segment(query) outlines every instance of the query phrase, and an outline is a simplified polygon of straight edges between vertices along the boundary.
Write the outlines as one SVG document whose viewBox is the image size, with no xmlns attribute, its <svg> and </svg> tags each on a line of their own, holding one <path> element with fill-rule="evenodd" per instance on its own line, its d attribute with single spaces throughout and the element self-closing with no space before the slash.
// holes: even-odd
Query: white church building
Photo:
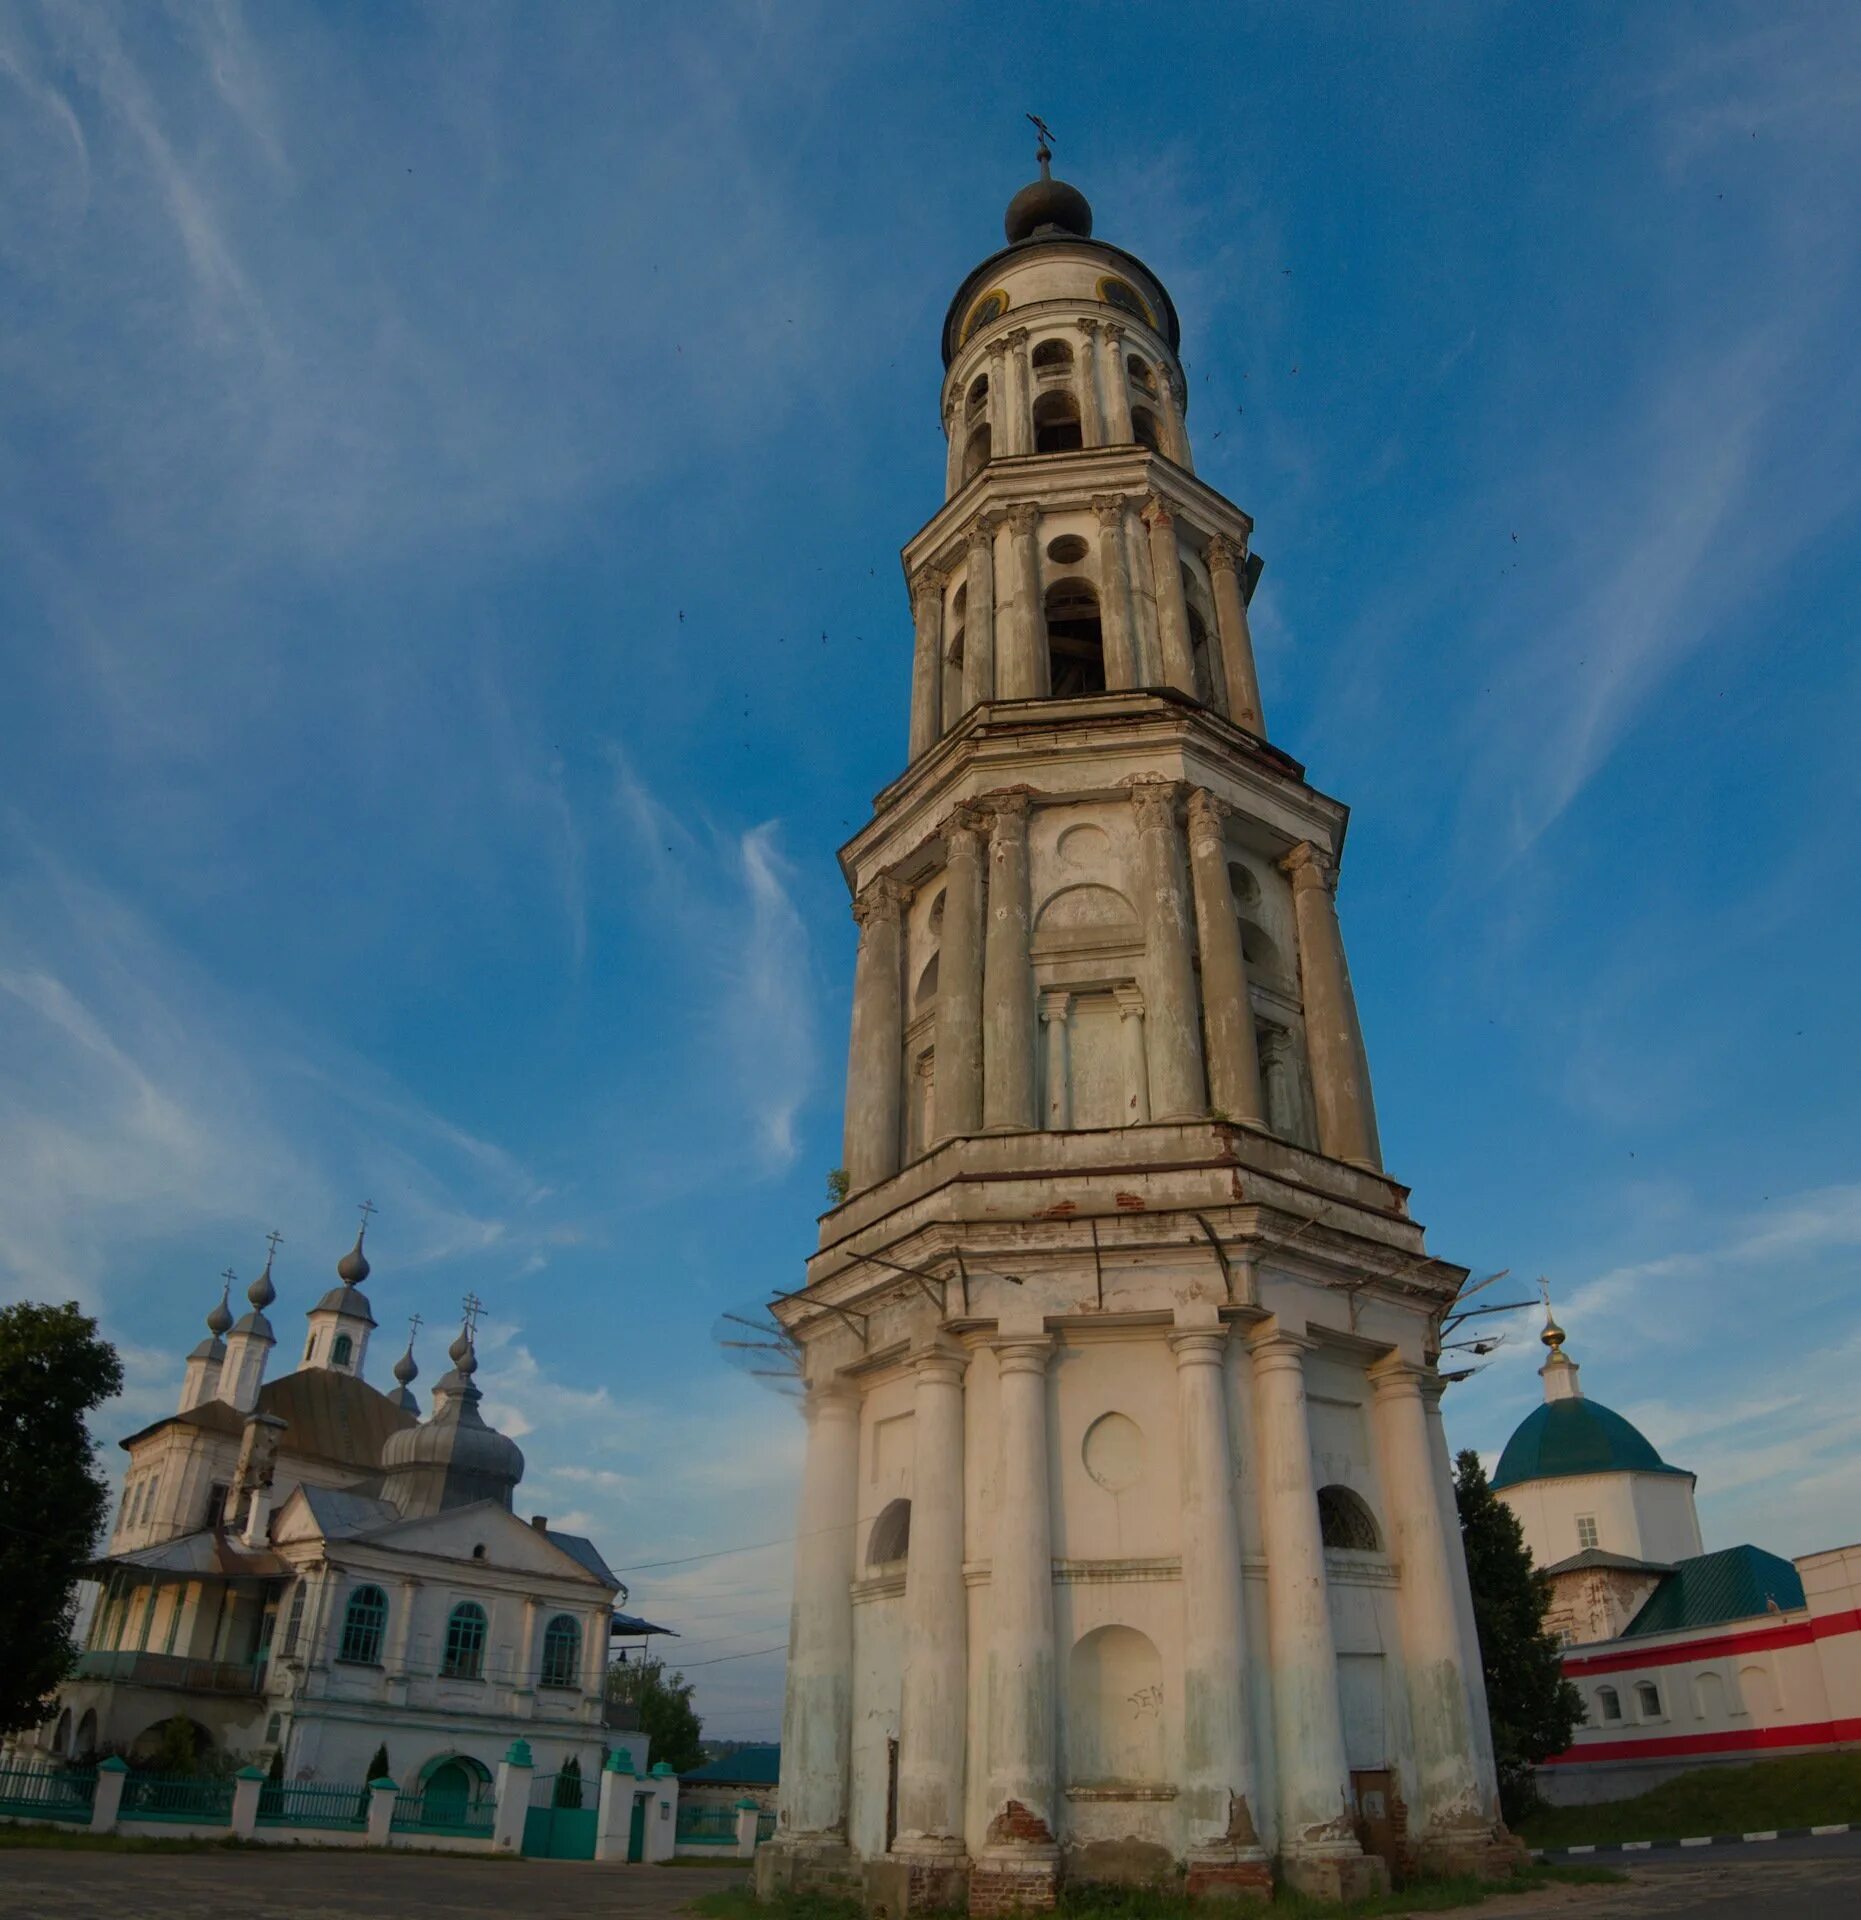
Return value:
<svg viewBox="0 0 1861 1920">
<path fill-rule="evenodd" d="M 276 1337 L 266 1313 L 276 1299 L 271 1260 L 247 1292 L 248 1311 L 235 1322 L 224 1299 L 208 1316 L 208 1333 L 188 1357 L 177 1411 L 124 1439 L 128 1474 L 107 1549 L 88 1571 L 101 1584 L 84 1649 L 32 1751 L 63 1759 L 121 1751 L 133 1762 L 151 1757 L 177 1715 L 191 1724 L 199 1750 L 264 1766 L 280 1755 L 287 1780 L 364 1782 L 379 1746 L 401 1787 L 463 1802 L 484 1798 L 513 1739 L 527 1740 L 539 1772 L 554 1773 L 572 1758 L 593 1783 L 609 1745 L 625 1745 L 641 1772 L 649 1758 L 631 1715 L 604 1699 L 610 1633 L 623 1588 L 590 1541 L 512 1511 L 525 1462 L 517 1445 L 483 1420 L 470 1311 L 424 1419 L 416 1402 L 411 1338 L 385 1394 L 364 1378 L 374 1318 L 362 1289 L 370 1273 L 361 1234 L 311 1311 L 300 1365 L 268 1378 Z"/>
<path fill-rule="evenodd" d="M 1333 897 L 1348 815 L 1268 733 L 1249 634 L 1253 520 L 1195 474 L 1176 310 L 1155 273 L 1094 233 L 1085 196 L 1049 175 L 1010 204 L 1005 241 L 957 289 L 942 335 L 945 500 L 903 551 L 914 616 L 907 762 L 840 856 L 860 930 L 848 1059 L 844 1199 L 822 1218 L 805 1288 L 775 1306 L 801 1352 L 808 1413 L 776 1835 L 758 1854 L 759 1886 L 841 1885 L 894 1912 L 964 1903 L 978 1915 L 1053 1906 L 1063 1879 L 1186 1880 L 1191 1893 L 1267 1888 L 1275 1871 L 1325 1898 L 1362 1894 L 1411 1865 L 1499 1872 L 1520 1856 L 1500 1820 L 1473 1618 L 1439 1411 L 1438 1324 L 1467 1271 L 1432 1256 L 1380 1149 L 1367 1062 Z"/>
<path fill-rule="evenodd" d="M 1695 1475 L 1666 1462 L 1634 1424 L 1583 1393 L 1564 1331 L 1547 1312 L 1542 1403 L 1513 1431 L 1490 1483 L 1518 1519 L 1533 1560 L 1551 1579 L 1550 1625 L 1565 1646 L 1564 1671 L 1583 1697 L 1586 1717 L 1571 1747 L 1538 1772 L 1547 1799 L 1586 1802 L 1630 1796 L 1684 1771 L 1775 1756 L 1861 1746 L 1861 1544 L 1786 1559 L 1749 1543 L 1706 1552 L 1695 1510 Z"/>
</svg>

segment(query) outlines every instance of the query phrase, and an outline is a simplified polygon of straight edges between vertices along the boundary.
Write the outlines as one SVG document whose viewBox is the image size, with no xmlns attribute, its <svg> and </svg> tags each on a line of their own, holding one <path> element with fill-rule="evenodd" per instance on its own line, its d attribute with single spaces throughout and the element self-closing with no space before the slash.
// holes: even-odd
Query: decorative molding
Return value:
<svg viewBox="0 0 1861 1920">
<path fill-rule="evenodd" d="M 1137 817 L 1139 831 L 1154 829 L 1175 829 L 1179 787 L 1177 783 L 1155 776 L 1141 776 L 1130 783 L 1129 792 Z"/>
<path fill-rule="evenodd" d="M 1245 547 L 1224 535 L 1216 534 L 1210 538 L 1205 549 L 1205 564 L 1211 574 L 1220 571 L 1234 572 L 1245 559 Z"/>
<path fill-rule="evenodd" d="M 944 589 L 948 582 L 948 577 L 943 568 L 933 563 L 919 568 L 910 581 L 913 601 L 931 597 L 941 598 Z"/>
<path fill-rule="evenodd" d="M 1183 1574 L 1180 1556 L 1153 1557 L 1116 1557 L 1054 1561 L 1052 1577 L 1056 1584 L 1119 1584 L 1137 1582 L 1179 1582 Z"/>
<path fill-rule="evenodd" d="M 1225 822 L 1235 810 L 1207 789 L 1197 788 L 1191 792 L 1188 803 L 1188 831 L 1192 848 L 1214 848 L 1225 853 Z"/>
<path fill-rule="evenodd" d="M 1308 841 L 1302 841 L 1294 846 L 1277 864 L 1291 877 L 1295 889 L 1321 887 L 1328 892 L 1336 891 L 1337 867 L 1323 852 Z"/>
<path fill-rule="evenodd" d="M 900 922 L 903 907 L 911 890 L 889 875 L 880 875 L 871 882 L 852 903 L 852 913 L 856 922 L 863 930 L 870 924 L 888 921 L 895 925 Z"/>
<path fill-rule="evenodd" d="M 1041 507 L 1032 501 L 1011 504 L 1006 510 L 1006 518 L 1014 533 L 1020 537 L 1034 533 L 1041 517 Z"/>
<path fill-rule="evenodd" d="M 1176 1785 L 1109 1782 L 1102 1784 L 1067 1785 L 1062 1791 L 1068 1802 L 1100 1803 L 1156 1803 L 1172 1801 L 1179 1796 Z"/>
<path fill-rule="evenodd" d="M 1160 496 L 1154 493 L 1147 496 L 1141 515 L 1147 525 L 1154 529 L 1169 529 L 1174 527 L 1174 516 L 1167 502 Z"/>
<path fill-rule="evenodd" d="M 1113 493 L 1093 495 L 1090 503 L 1102 530 L 1115 530 L 1121 526 L 1127 499 L 1126 495 Z"/>
</svg>

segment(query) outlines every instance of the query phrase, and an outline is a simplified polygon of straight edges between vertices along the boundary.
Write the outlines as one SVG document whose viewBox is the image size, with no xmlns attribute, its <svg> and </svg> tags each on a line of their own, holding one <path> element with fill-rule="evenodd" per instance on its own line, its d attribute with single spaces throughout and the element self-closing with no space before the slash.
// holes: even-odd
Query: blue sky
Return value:
<svg viewBox="0 0 1861 1920">
<path fill-rule="evenodd" d="M 653 1566 L 787 1535 L 799 1436 L 783 1403 L 719 1364 L 716 1315 L 799 1279 L 837 1144 L 852 929 L 832 854 L 901 763 L 910 625 L 895 552 L 940 498 L 937 324 L 1031 164 L 1023 110 L 1042 111 L 1104 234 L 1152 263 L 1181 308 L 1200 470 L 1253 514 L 1267 570 L 1255 611 L 1271 733 L 1355 809 L 1341 900 L 1391 1164 L 1444 1257 L 1553 1279 L 1587 1385 L 1700 1475 L 1707 1540 L 1800 1552 L 1861 1537 L 1856 799 L 1861 565 L 1861 19 L 1850 7 L 890 7 L 88 6 L 0 4 L 0 1292 L 86 1300 L 125 1349 L 131 1383 L 109 1432 L 166 1410 L 223 1266 L 249 1279 L 275 1224 L 285 1346 L 370 1197 L 380 1338 L 426 1314 L 425 1382 L 466 1288 L 490 1302 L 482 1382 L 532 1460 L 521 1503 L 594 1533 L 646 1612 L 677 1623 L 714 1732 L 773 1733 L 786 1624 L 787 1547 Z M 1455 1442 L 1494 1450 L 1538 1394 L 1527 1329 L 1448 1405 Z"/>
</svg>

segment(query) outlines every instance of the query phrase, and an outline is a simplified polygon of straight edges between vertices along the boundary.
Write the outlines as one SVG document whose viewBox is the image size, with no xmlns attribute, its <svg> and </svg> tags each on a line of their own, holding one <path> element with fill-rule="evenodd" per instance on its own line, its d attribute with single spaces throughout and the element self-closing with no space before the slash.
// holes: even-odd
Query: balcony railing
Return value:
<svg viewBox="0 0 1861 1920">
<path fill-rule="evenodd" d="M 251 1696 L 263 1692 L 266 1667 L 264 1660 L 232 1663 L 195 1660 L 173 1655 L 126 1650 L 90 1651 L 80 1654 L 73 1677 L 172 1690 Z"/>
</svg>

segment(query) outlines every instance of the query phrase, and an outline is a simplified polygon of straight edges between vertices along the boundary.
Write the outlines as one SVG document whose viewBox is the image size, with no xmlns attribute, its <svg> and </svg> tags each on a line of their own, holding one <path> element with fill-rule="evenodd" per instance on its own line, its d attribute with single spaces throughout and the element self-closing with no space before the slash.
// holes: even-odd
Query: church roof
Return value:
<svg viewBox="0 0 1861 1920">
<path fill-rule="evenodd" d="M 1622 1639 L 1706 1627 L 1781 1611 L 1801 1610 L 1807 1604 L 1800 1575 L 1791 1561 L 1748 1544 L 1680 1561 L 1662 1581 L 1621 1634 Z"/>
<path fill-rule="evenodd" d="M 1636 1472 L 1690 1476 L 1685 1470 L 1665 1463 L 1651 1443 L 1626 1419 L 1587 1396 L 1548 1401 L 1533 1409 L 1508 1440 L 1490 1484 L 1495 1491 L 1532 1480 L 1616 1472 Z"/>
<path fill-rule="evenodd" d="M 1645 1573 L 1664 1574 L 1672 1571 L 1672 1564 L 1652 1562 L 1600 1548 L 1587 1548 L 1541 1570 L 1548 1576 L 1587 1570 L 1616 1570 Z"/>
<path fill-rule="evenodd" d="M 378 1471 L 384 1445 L 392 1435 L 415 1424 L 415 1418 L 366 1382 L 354 1376 L 330 1369 L 305 1368 L 262 1385 L 255 1410 L 285 1420 L 288 1429 L 281 1443 L 287 1453 L 312 1456 L 353 1470 Z M 212 1400 L 139 1430 L 120 1443 L 127 1449 L 175 1421 L 236 1437 L 242 1436 L 247 1417 L 222 1400 Z"/>
<path fill-rule="evenodd" d="M 206 1577 L 251 1578 L 284 1576 L 295 1572 L 290 1563 L 271 1550 L 246 1548 L 237 1538 L 219 1530 L 204 1530 L 181 1535 L 145 1548 L 101 1556 L 83 1570 L 94 1577 L 111 1569 L 132 1569 L 155 1577 L 180 1579 Z"/>
<path fill-rule="evenodd" d="M 617 1589 L 620 1584 L 592 1542 L 583 1536 L 547 1529 L 544 1535 L 550 1543 L 568 1555 L 604 1584 Z"/>
<path fill-rule="evenodd" d="M 400 1516 L 397 1509 L 387 1500 L 348 1490 L 317 1487 L 303 1482 L 299 1489 L 320 1530 L 327 1538 L 342 1538 L 398 1522 Z"/>
</svg>

